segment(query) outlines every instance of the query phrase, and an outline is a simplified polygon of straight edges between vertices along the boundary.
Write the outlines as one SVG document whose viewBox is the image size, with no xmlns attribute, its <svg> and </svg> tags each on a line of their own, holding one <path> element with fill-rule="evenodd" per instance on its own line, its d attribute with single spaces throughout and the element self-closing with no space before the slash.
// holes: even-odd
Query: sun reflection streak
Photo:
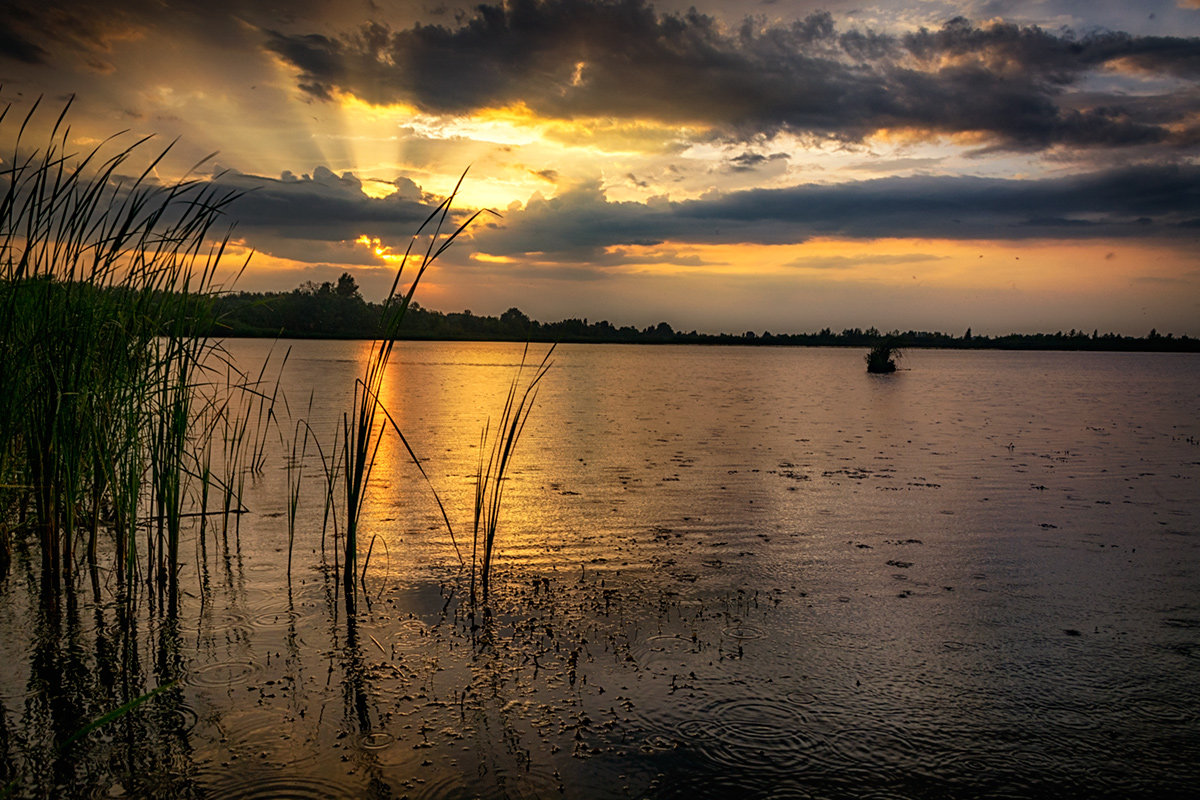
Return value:
<svg viewBox="0 0 1200 800">
<path fill-rule="evenodd" d="M 473 501 L 481 435 L 487 425 L 495 426 L 520 358 L 521 346 L 463 342 L 434 352 L 422 344 L 399 344 L 382 382 L 379 398 L 412 447 L 446 509 L 459 547 L 469 557 Z M 418 553 L 431 559 L 455 559 L 453 547 L 432 494 L 420 477 L 403 443 L 390 429 L 383 438 L 376 459 L 364 521 L 370 536 L 379 535 L 387 542 L 394 564 Z M 513 465 L 504 478 L 504 503 L 497 543 L 497 559 L 524 558 L 527 550 L 543 548 L 546 530 L 556 512 L 547 506 L 546 472 L 553 474 L 562 448 L 555 444 L 560 431 L 539 421 L 543 413 L 554 414 L 563 397 L 559 390 L 547 388 L 546 401 L 540 395 L 526 431 L 522 435 Z M 526 373 L 531 369 L 529 361 L 540 359 L 540 351 L 527 359 Z M 358 358 L 366 359 L 368 351 L 363 349 Z"/>
</svg>

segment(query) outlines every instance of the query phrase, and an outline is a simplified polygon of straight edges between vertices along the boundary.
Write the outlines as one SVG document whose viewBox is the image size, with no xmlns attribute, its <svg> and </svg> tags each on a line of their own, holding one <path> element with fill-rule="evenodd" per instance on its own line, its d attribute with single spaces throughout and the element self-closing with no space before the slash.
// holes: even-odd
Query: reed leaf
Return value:
<svg viewBox="0 0 1200 800">
<path fill-rule="evenodd" d="M 469 589 L 469 597 L 473 614 L 478 603 L 488 603 L 496 535 L 498 530 L 506 480 L 517 445 L 535 401 L 540 383 L 552 364 L 550 359 L 556 346 L 551 346 L 522 388 L 522 379 L 527 367 L 529 344 L 525 345 L 519 367 L 509 387 L 490 448 L 486 446 L 492 429 L 490 417 L 486 422 L 480 440 L 479 458 L 476 476 L 473 515 L 472 559 Z M 484 452 L 489 455 L 485 463 Z"/>
<path fill-rule="evenodd" d="M 381 336 L 372 347 L 361 377 L 356 379 L 351 410 L 343 416 L 342 435 L 346 521 L 344 533 L 343 586 L 348 616 L 355 614 L 358 536 L 363 506 L 370 477 L 388 420 L 398 433 L 399 427 L 383 407 L 379 397 L 385 373 L 399 335 L 403 320 L 422 278 L 431 266 L 484 211 L 475 211 L 449 233 L 443 233 L 449 220 L 451 208 L 466 175 L 465 170 L 449 194 L 432 210 L 410 239 L 402 256 L 384 307 Z M 402 288 L 405 272 L 411 265 L 416 270 L 406 290 Z M 428 239 L 422 254 L 414 254 L 414 249 L 423 235 Z M 420 463 L 405 437 L 400 436 L 407 450 L 420 468 Z M 382 409 L 386 418 L 382 423 L 377 418 Z M 443 517 L 449 529 L 449 522 L 443 506 Z"/>
</svg>

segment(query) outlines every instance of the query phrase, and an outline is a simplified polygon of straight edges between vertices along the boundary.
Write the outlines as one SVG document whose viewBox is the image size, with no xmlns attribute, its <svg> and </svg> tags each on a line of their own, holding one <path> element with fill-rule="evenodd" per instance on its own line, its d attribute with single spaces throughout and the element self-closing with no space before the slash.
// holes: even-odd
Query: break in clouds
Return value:
<svg viewBox="0 0 1200 800">
<path fill-rule="evenodd" d="M 522 103 L 539 115 L 558 118 L 618 116 L 710 126 L 722 135 L 741 136 L 782 131 L 854 141 L 881 129 L 913 129 L 940 134 L 983 133 L 991 146 L 1006 149 L 1150 145 L 1178 148 L 1200 144 L 1200 96 L 1194 81 L 1200 74 L 1200 39 L 1097 31 L 1085 35 L 998 22 L 979 25 L 957 17 L 938 29 L 898 34 L 838 26 L 826 11 L 789 24 L 748 17 L 732 28 L 702 13 L 660 14 L 646 0 L 513 0 L 502 5 L 482 5 L 454 26 L 419 23 L 400 31 L 374 21 L 342 36 L 267 32 L 267 47 L 299 70 L 299 86 L 312 97 L 328 99 L 337 91 L 377 104 L 404 102 L 433 113 L 466 114 L 478 109 Z"/>
</svg>

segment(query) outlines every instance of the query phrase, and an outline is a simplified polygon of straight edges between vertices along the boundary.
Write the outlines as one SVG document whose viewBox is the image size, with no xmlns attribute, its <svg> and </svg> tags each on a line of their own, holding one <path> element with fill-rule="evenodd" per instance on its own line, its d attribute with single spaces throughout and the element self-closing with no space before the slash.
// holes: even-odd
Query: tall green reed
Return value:
<svg viewBox="0 0 1200 800">
<path fill-rule="evenodd" d="M 288 542 L 287 571 L 287 578 L 290 586 L 291 578 L 296 526 L 304 474 L 304 462 L 307 455 L 311 431 L 306 421 L 302 419 L 297 421 L 294 427 L 286 468 L 288 487 L 287 506 L 286 510 Z M 313 397 L 311 393 L 308 403 L 308 416 L 311 416 Z"/>
<path fill-rule="evenodd" d="M 208 329 L 218 269 L 230 237 L 217 227 L 237 193 L 189 176 L 173 183 L 160 183 L 152 176 L 172 148 L 168 145 L 135 169 L 149 139 L 121 146 L 111 139 L 82 152 L 72 152 L 67 102 L 39 146 L 29 144 L 37 123 L 39 100 L 13 130 L 12 106 L 0 111 L 0 139 L 12 144 L 0 177 L 0 370 L 0 518 L 11 531 L 28 496 L 32 503 L 44 602 L 55 608 L 63 591 L 73 589 L 78 543 L 83 536 L 85 560 L 95 563 L 99 532 L 105 527 L 114 537 L 119 577 L 132 578 L 138 567 L 139 509 L 151 507 L 158 522 L 146 544 L 146 578 L 176 597 L 180 516 L 193 453 L 194 390 L 200 366 L 215 347 L 201 333 Z"/>
<path fill-rule="evenodd" d="M 380 337 L 371 348 L 362 376 L 356 379 L 351 409 L 342 419 L 342 456 L 345 505 L 344 552 L 341 566 L 344 601 L 348 615 L 354 615 L 357 606 L 358 562 L 358 538 L 364 502 L 371 475 L 383 436 L 389 423 L 428 483 L 428 478 L 415 453 L 380 399 L 385 372 L 400 332 L 401 325 L 417 288 L 426 271 L 484 210 L 474 212 L 450 232 L 446 232 L 452 204 L 465 177 L 465 171 L 452 191 L 430 214 L 418 228 L 405 250 L 384 306 Z M 401 287 L 405 272 L 412 260 L 415 273 L 406 290 Z M 453 531 L 441 500 L 436 498 L 453 542 Z M 424 250 L 413 251 L 424 238 Z"/>
<path fill-rule="evenodd" d="M 480 602 L 485 606 L 488 602 L 493 556 L 507 476 L 519 440 L 537 395 L 539 385 L 552 364 L 550 358 L 556 346 L 551 346 L 522 389 L 522 378 L 527 369 L 528 343 L 517 372 L 511 383 L 489 448 L 488 441 L 492 429 L 490 417 L 481 434 L 474 495 L 472 552 L 469 593 L 472 616 Z"/>
</svg>

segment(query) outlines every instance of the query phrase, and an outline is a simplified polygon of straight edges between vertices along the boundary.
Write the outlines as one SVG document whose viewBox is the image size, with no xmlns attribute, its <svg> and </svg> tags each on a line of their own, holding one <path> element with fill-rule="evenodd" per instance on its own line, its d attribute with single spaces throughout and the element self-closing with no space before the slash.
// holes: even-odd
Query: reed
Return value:
<svg viewBox="0 0 1200 800">
<path fill-rule="evenodd" d="M 228 537 L 231 521 L 236 540 L 240 518 L 247 510 L 241 502 L 246 477 L 262 470 L 266 433 L 273 424 L 282 441 L 275 406 L 281 402 L 287 407 L 281 391 L 281 379 L 291 350 L 284 351 L 272 380 L 268 373 L 274 361 L 274 350 L 265 357 L 256 375 L 243 372 L 220 347 L 213 347 L 201 367 L 202 379 L 192 384 L 190 403 L 195 409 L 188 427 L 188 446 L 182 474 L 188 485 L 186 507 L 194 510 L 180 516 L 198 517 L 196 543 L 201 597 L 208 593 L 207 542 L 210 516 L 219 518 L 223 553 L 229 553 Z M 210 510 L 210 499 L 215 495 L 220 498 L 219 507 Z"/>
<path fill-rule="evenodd" d="M 82 542 L 85 562 L 96 564 L 99 533 L 106 529 L 114 537 L 118 578 L 132 578 L 138 566 L 139 512 L 148 504 L 157 524 L 147 527 L 146 578 L 172 598 L 176 595 L 181 511 L 194 454 L 194 392 L 200 367 L 215 347 L 199 333 L 209 326 L 216 271 L 229 239 L 216 228 L 237 193 L 189 176 L 164 185 L 151 178 L 172 147 L 151 154 L 144 168 L 125 176 L 146 149 L 147 138 L 120 148 L 112 139 L 79 154 L 69 150 L 68 102 L 52 123 L 41 147 L 28 143 L 38 123 L 38 102 L 15 124 L 11 105 L 0 111 L 0 140 L 12 143 L 0 181 L 0 373 L 5 378 L 0 404 L 0 530 L 34 530 L 40 555 L 43 602 L 52 609 L 74 585 L 77 550 Z M 33 518 L 22 526 L 20 510 L 29 498 Z"/>
<path fill-rule="evenodd" d="M 476 211 L 451 231 L 446 233 L 452 205 L 465 176 L 465 171 L 449 195 L 437 206 L 418 228 L 401 259 L 384 307 L 380 338 L 374 342 L 361 377 L 356 379 L 351 410 L 343 415 L 341 437 L 346 522 L 344 529 L 344 555 L 341 566 L 344 600 L 348 616 L 355 614 L 358 580 L 358 539 L 364 501 L 378 450 L 389 422 L 422 473 L 424 469 L 400 429 L 379 399 L 385 373 L 407 311 L 418 286 L 426 271 L 484 210 Z M 406 290 L 402 287 L 406 271 L 411 266 L 415 272 Z M 438 503 L 453 542 L 453 531 L 439 497 Z M 423 250 L 416 246 L 425 241 Z"/>
<path fill-rule="evenodd" d="M 70 752 L 72 747 L 97 729 L 121 719 L 161 694 L 177 686 L 177 679 L 165 683 L 103 714 L 82 726 L 56 746 L 53 754 L 56 759 Z M 17 775 L 0 787 L 0 800 L 6 800 L 14 795 L 20 787 L 21 777 Z M 16 770 L 9 765 L 2 777 L 7 778 Z"/>
<path fill-rule="evenodd" d="M 304 462 L 307 456 L 311 430 L 304 420 L 298 420 L 295 425 L 290 445 L 290 451 L 286 466 L 286 471 L 288 486 L 287 509 L 286 507 L 288 541 L 287 578 L 290 586 L 296 525 L 304 474 Z M 308 408 L 310 417 L 313 397 L 310 393 Z"/>
<path fill-rule="evenodd" d="M 519 440 L 537 395 L 539 385 L 552 364 L 550 358 L 556 346 L 551 346 L 522 387 L 522 381 L 527 369 L 528 343 L 523 352 L 518 370 L 511 383 L 489 448 L 488 442 L 492 424 L 489 418 L 481 434 L 474 496 L 472 553 L 469 592 L 469 599 L 473 615 L 479 602 L 486 606 L 488 601 L 493 554 L 507 476 Z"/>
</svg>

